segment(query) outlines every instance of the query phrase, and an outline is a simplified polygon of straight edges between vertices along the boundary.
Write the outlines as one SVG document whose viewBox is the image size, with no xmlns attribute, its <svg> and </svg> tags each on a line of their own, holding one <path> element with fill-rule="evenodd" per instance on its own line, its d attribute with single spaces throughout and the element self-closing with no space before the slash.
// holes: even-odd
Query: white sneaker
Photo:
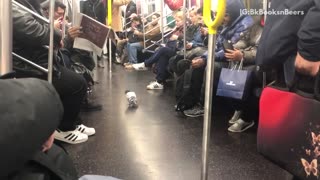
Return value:
<svg viewBox="0 0 320 180">
<path fill-rule="evenodd" d="M 76 129 L 77 130 L 80 132 L 89 136 L 91 136 L 95 134 L 95 129 L 93 128 L 88 127 L 82 124 L 80 125 L 78 125 Z"/>
<path fill-rule="evenodd" d="M 71 144 L 75 144 L 82 143 L 88 140 L 88 135 L 82 133 L 77 130 L 71 131 L 65 131 L 65 132 L 58 130 L 57 129 L 54 133 L 54 138 L 60 141 L 62 141 Z"/>
<path fill-rule="evenodd" d="M 233 116 L 232 117 L 229 121 L 230 124 L 234 124 L 240 117 L 242 113 L 242 111 L 235 111 Z"/>
<path fill-rule="evenodd" d="M 143 71 L 148 70 L 147 67 L 146 68 L 144 61 L 143 63 L 133 64 L 132 66 L 135 70 L 139 71 Z"/>
<path fill-rule="evenodd" d="M 157 82 L 158 81 L 152 81 L 154 82 L 150 82 L 150 83 L 147 87 L 148 90 L 159 89 L 163 89 L 163 85 Z"/>
<path fill-rule="evenodd" d="M 233 132 L 242 132 L 248 129 L 254 125 L 254 121 L 248 122 L 246 122 L 240 118 L 241 119 L 239 119 L 232 125 L 228 128 L 228 131 Z"/>
</svg>

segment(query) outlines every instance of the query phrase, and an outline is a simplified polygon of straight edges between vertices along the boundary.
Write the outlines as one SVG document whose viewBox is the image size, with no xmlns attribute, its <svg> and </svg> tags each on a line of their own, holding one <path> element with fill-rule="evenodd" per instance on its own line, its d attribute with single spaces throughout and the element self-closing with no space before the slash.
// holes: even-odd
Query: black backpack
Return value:
<svg viewBox="0 0 320 180">
<path fill-rule="evenodd" d="M 192 107 L 195 103 L 191 94 L 191 85 L 192 73 L 193 69 L 189 68 L 191 69 L 184 70 L 186 71 L 178 77 L 176 81 L 176 103 L 177 101 L 176 107 L 176 111 L 181 111 L 181 112 Z"/>
</svg>

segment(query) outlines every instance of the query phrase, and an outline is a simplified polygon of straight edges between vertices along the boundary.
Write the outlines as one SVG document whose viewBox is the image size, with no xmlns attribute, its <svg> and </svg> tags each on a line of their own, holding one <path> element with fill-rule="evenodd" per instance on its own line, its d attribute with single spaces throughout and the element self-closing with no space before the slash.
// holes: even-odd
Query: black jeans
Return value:
<svg viewBox="0 0 320 180">
<path fill-rule="evenodd" d="M 59 78 L 53 78 L 53 85 L 58 93 L 61 99 L 64 109 L 64 113 L 63 118 L 58 128 L 63 131 L 70 131 L 75 129 L 77 124 L 80 124 L 78 116 L 79 114 L 82 102 L 83 101 L 86 94 L 87 89 L 87 85 L 85 79 L 80 75 L 64 67 L 60 67 L 61 75 Z"/>
</svg>

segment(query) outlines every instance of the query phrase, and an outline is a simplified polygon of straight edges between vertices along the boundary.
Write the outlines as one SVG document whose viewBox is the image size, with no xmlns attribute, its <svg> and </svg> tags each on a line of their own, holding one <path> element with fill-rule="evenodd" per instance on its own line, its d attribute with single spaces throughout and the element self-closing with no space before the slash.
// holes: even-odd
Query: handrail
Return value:
<svg viewBox="0 0 320 180">
<path fill-rule="evenodd" d="M 226 0 L 219 0 L 218 3 L 217 14 L 214 20 L 215 21 L 212 21 L 211 14 L 211 0 L 204 0 L 204 6 L 203 10 L 204 18 L 203 16 L 204 21 L 208 28 L 208 33 L 211 34 L 216 34 L 218 27 L 223 21 L 225 13 L 226 7 Z"/>
<path fill-rule="evenodd" d="M 1 0 L 0 5 L 0 14 L 1 18 L 0 25 L 0 37 L 1 41 L 0 48 L 0 76 L 10 73 L 12 70 L 12 58 L 11 54 L 12 50 L 12 14 L 11 1 L 9 0 Z"/>
<path fill-rule="evenodd" d="M 12 51 L 12 55 L 17 58 L 23 61 L 24 62 L 28 63 L 29 65 L 33 66 L 39 70 L 45 73 L 48 73 L 48 70 L 37 64 L 19 55 L 13 52 Z"/>
<path fill-rule="evenodd" d="M 209 38 L 208 50 L 207 65 L 206 73 L 205 92 L 204 116 L 203 134 L 202 145 L 202 153 L 201 176 L 201 180 L 208 180 L 208 151 L 210 139 L 211 125 L 212 118 L 211 114 L 212 108 L 213 84 L 214 76 L 214 68 L 215 44 L 217 29 L 222 22 L 225 14 L 226 6 L 226 0 L 218 0 L 218 8 L 217 15 L 212 23 L 211 14 L 211 0 L 204 0 L 204 10 L 203 8 L 204 16 L 204 21 L 208 28 Z"/>
</svg>

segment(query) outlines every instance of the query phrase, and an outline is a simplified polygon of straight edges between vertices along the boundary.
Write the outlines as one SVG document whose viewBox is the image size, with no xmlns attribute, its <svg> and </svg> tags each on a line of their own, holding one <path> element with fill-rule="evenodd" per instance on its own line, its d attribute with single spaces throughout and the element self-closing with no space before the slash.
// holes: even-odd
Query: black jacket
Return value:
<svg viewBox="0 0 320 180">
<path fill-rule="evenodd" d="M 320 17 L 320 1 L 316 0 L 272 0 L 271 6 L 271 10 L 280 11 L 286 11 L 287 8 L 290 11 L 300 11 L 298 15 L 269 15 L 267 18 L 258 49 L 256 62 L 258 66 L 271 67 L 279 67 L 285 63 L 290 65 L 289 69 L 292 71 L 295 57 L 298 51 L 302 57 L 311 61 L 315 61 L 320 60 L 320 25 L 319 21 Z"/>
<path fill-rule="evenodd" d="M 99 0 L 88 0 L 81 3 L 81 13 L 85 14 L 95 19 L 103 24 L 106 24 L 106 16 L 107 12 L 106 8 L 103 3 Z"/>
<path fill-rule="evenodd" d="M 49 45 L 50 35 L 50 29 L 49 25 L 39 20 L 30 13 L 13 4 L 12 6 L 13 26 L 13 51 L 18 54 L 44 67 L 47 67 L 48 59 L 48 50 L 43 47 L 45 45 Z M 39 10 L 34 5 L 30 4 L 28 0 L 18 0 L 16 1 L 22 4 L 28 8 L 41 15 Z M 59 46 L 61 39 L 61 33 L 58 31 L 54 31 L 54 43 L 56 47 Z"/>
<path fill-rule="evenodd" d="M 43 144 L 58 126 L 63 114 L 63 107 L 59 97 L 53 86 L 48 83 L 48 82 L 37 79 L 20 79 L 18 80 L 0 80 L 0 97 L 1 101 L 0 110 L 0 146 L 1 144 L 0 153 L 0 179 L 6 179 L 10 173 L 12 177 L 16 173 L 14 172 L 20 171 L 26 162 L 32 159 L 33 155 L 37 152 L 41 151 Z"/>
</svg>

